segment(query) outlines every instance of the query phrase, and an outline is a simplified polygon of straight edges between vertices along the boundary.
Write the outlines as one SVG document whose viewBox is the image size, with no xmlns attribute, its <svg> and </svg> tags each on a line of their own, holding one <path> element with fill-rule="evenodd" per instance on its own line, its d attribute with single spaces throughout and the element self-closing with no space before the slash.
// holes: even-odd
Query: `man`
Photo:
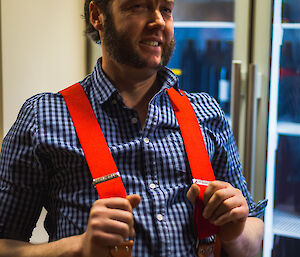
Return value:
<svg viewBox="0 0 300 257">
<path fill-rule="evenodd" d="M 110 248 L 121 244 L 129 237 L 134 237 L 133 256 L 196 256 L 196 238 L 192 221 L 193 205 L 199 192 L 198 185 L 192 185 L 190 171 L 178 125 L 165 89 L 171 87 L 178 89 L 176 77 L 165 67 L 174 47 L 174 35 L 172 11 L 174 7 L 174 0 L 86 0 L 86 16 L 89 22 L 87 30 L 96 41 L 101 41 L 103 55 L 92 73 L 80 82 L 89 99 L 120 173 L 128 195 L 127 199 L 119 198 L 99 199 L 92 185 L 92 179 L 73 125 L 61 94 L 40 94 L 26 101 L 14 125 L 4 140 L 1 156 L 0 179 L 0 256 L 25 256 L 36 257 L 64 256 L 99 257 L 106 256 Z M 263 223 L 258 217 L 264 210 L 266 202 L 254 203 L 246 188 L 232 134 L 222 112 L 214 100 L 205 94 L 188 94 L 200 124 L 217 181 L 209 184 L 204 196 L 205 208 L 203 214 L 213 224 L 220 226 L 219 237 L 228 256 L 253 256 L 260 248 L 263 232 Z M 45 226 L 49 234 L 50 243 L 37 245 L 27 243 L 43 205 L 48 211 Z"/>
</svg>

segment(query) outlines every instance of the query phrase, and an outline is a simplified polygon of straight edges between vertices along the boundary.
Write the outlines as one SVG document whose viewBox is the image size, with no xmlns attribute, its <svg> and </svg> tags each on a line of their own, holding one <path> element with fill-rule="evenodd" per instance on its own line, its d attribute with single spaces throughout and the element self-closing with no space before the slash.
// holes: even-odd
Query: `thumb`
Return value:
<svg viewBox="0 0 300 257">
<path fill-rule="evenodd" d="M 139 195 L 135 194 L 131 195 L 129 195 L 125 198 L 130 202 L 132 208 L 136 208 L 139 204 L 141 200 L 141 197 Z"/>
<path fill-rule="evenodd" d="M 198 196 L 199 196 L 200 191 L 200 187 L 196 184 L 192 184 L 192 185 L 188 191 L 187 193 L 187 197 L 190 202 L 194 205 Z"/>
</svg>

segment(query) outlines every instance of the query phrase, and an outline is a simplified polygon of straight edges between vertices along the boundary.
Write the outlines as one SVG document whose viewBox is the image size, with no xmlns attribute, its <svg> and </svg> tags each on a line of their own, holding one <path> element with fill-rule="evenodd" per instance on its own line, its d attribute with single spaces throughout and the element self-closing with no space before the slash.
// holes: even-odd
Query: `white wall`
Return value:
<svg viewBox="0 0 300 257">
<path fill-rule="evenodd" d="M 37 93 L 47 91 L 57 91 L 64 88 L 70 84 L 76 82 L 85 76 L 86 68 L 86 60 L 85 37 L 83 36 L 84 24 L 81 14 L 83 14 L 83 0 L 78 1 L 70 0 L 1 0 L 1 7 L 2 61 L 2 87 L 3 123 L 4 134 L 6 133 L 15 119 L 18 111 L 25 100 L 27 98 Z"/>
<path fill-rule="evenodd" d="M 55 92 L 66 87 L 71 84 L 76 82 L 84 77 L 86 73 L 86 42 L 84 34 L 84 22 L 81 16 L 83 13 L 83 0 L 1 0 L 1 40 L 0 45 L 1 49 L 0 56 L 1 57 L 0 66 L 0 143 L 2 140 L 2 133 L 6 134 L 13 123 L 21 106 L 27 98 L 37 93 L 47 91 Z M 39 219 L 39 224 L 32 238 L 32 242 L 38 243 L 47 240 L 47 236 L 42 228 L 43 220 Z M 44 216 L 45 212 L 41 214 Z"/>
</svg>

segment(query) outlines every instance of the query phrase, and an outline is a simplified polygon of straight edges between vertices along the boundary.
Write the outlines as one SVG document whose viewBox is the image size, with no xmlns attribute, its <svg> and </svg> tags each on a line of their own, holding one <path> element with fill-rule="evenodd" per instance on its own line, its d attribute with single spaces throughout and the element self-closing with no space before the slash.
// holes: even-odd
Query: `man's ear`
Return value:
<svg viewBox="0 0 300 257">
<path fill-rule="evenodd" d="M 89 6 L 90 18 L 90 22 L 97 31 L 102 31 L 104 22 L 104 18 L 103 13 L 98 5 L 92 1 L 91 1 Z"/>
</svg>

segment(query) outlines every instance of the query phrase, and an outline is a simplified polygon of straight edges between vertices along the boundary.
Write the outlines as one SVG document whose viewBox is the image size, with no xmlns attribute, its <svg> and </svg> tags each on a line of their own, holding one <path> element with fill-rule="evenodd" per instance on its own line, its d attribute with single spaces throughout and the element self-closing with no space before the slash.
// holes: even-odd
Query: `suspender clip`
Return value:
<svg viewBox="0 0 300 257">
<path fill-rule="evenodd" d="M 96 189 L 96 185 L 110 180 L 120 177 L 120 173 L 118 172 L 114 172 L 116 173 L 109 174 L 105 176 L 100 177 L 95 179 L 93 179 L 93 185 Z"/>
<path fill-rule="evenodd" d="M 198 179 L 194 179 L 192 180 L 193 184 L 195 184 L 193 183 L 204 186 L 208 186 L 208 185 L 211 181 L 204 180 Z"/>
</svg>

